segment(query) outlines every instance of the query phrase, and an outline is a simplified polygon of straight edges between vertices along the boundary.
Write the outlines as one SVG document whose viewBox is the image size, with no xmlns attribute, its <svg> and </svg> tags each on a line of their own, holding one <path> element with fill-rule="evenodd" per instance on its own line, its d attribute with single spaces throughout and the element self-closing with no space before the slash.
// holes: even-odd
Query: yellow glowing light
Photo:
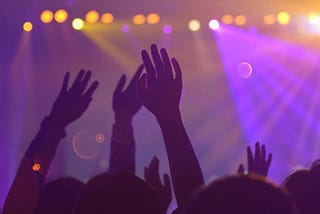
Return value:
<svg viewBox="0 0 320 214">
<path fill-rule="evenodd" d="M 48 10 L 45 10 L 41 13 L 40 18 L 43 23 L 50 23 L 53 19 L 53 15 L 52 11 Z"/>
<path fill-rule="evenodd" d="M 147 18 L 147 22 L 150 24 L 155 24 L 159 22 L 160 20 L 160 16 L 156 13 L 152 13 L 148 15 Z"/>
<path fill-rule="evenodd" d="M 282 25 L 287 25 L 290 21 L 290 14 L 287 12 L 280 12 L 277 17 L 278 22 Z"/>
<path fill-rule="evenodd" d="M 40 168 L 40 164 L 36 163 L 32 166 L 32 170 L 35 171 L 39 171 L 41 167 Z"/>
<path fill-rule="evenodd" d="M 99 13 L 97 11 L 93 10 L 92 10 L 87 13 L 85 18 L 87 22 L 88 23 L 92 24 L 97 22 L 99 19 Z"/>
<path fill-rule="evenodd" d="M 28 32 L 32 30 L 33 28 L 33 26 L 31 22 L 25 22 L 23 25 L 23 29 Z"/>
<path fill-rule="evenodd" d="M 81 30 L 82 29 L 84 25 L 84 21 L 83 20 L 79 18 L 75 18 L 72 23 L 73 28 L 76 30 Z"/>
<path fill-rule="evenodd" d="M 224 15 L 221 19 L 221 21 L 225 24 L 232 24 L 234 19 L 232 15 Z"/>
<path fill-rule="evenodd" d="M 114 18 L 113 14 L 109 13 L 104 13 L 101 17 L 101 22 L 105 24 L 109 24 L 113 22 Z"/>
<path fill-rule="evenodd" d="M 237 16 L 236 16 L 234 21 L 236 25 L 240 26 L 246 24 L 247 20 L 245 16 L 241 15 Z"/>
<path fill-rule="evenodd" d="M 138 14 L 134 16 L 132 21 L 133 21 L 134 24 L 139 25 L 144 24 L 146 20 L 145 16 L 141 14 Z"/>
<path fill-rule="evenodd" d="M 316 13 L 312 12 L 314 13 L 310 13 L 308 17 L 310 23 L 312 24 L 316 24 L 320 22 L 320 16 Z"/>
<path fill-rule="evenodd" d="M 265 16 L 264 16 L 263 20 L 266 25 L 271 25 L 275 23 L 276 19 L 276 18 L 273 14 L 269 14 Z"/>
<path fill-rule="evenodd" d="M 195 19 L 194 19 L 190 21 L 189 20 L 188 26 L 191 31 L 196 31 L 200 30 L 201 25 L 199 21 Z"/>
<path fill-rule="evenodd" d="M 68 16 L 68 14 L 65 10 L 61 9 L 57 11 L 56 12 L 54 16 L 54 17 L 56 21 L 56 22 L 61 23 L 65 22 L 67 20 Z"/>
</svg>

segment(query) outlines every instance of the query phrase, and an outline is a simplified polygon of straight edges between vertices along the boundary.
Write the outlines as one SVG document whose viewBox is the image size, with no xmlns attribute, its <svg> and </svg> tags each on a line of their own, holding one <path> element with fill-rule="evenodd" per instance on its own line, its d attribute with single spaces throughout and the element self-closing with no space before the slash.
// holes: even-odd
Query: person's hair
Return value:
<svg viewBox="0 0 320 214">
<path fill-rule="evenodd" d="M 44 185 L 40 191 L 39 199 L 37 203 L 36 207 L 33 214 L 58 214 L 56 213 L 63 214 L 67 214 L 71 213 L 74 203 L 78 195 L 82 190 L 85 184 L 77 179 L 69 177 L 63 177 L 47 183 Z"/>
<path fill-rule="evenodd" d="M 213 182 L 204 189 L 200 191 L 184 210 L 182 213 L 187 214 L 237 214 L 235 213 L 244 214 L 296 214 L 293 203 L 288 195 L 275 186 L 260 177 L 248 176 L 231 176 Z"/>
<path fill-rule="evenodd" d="M 103 173 L 93 178 L 88 182 L 75 205 L 73 212 L 75 214 L 89 214 L 93 213 L 98 214 L 135 214 L 156 214 L 160 213 L 160 209 L 159 202 L 154 192 L 145 181 L 133 175 L 127 174 L 119 174 Z"/>
<path fill-rule="evenodd" d="M 320 212 L 320 204 L 318 198 L 320 194 L 320 174 L 319 159 L 312 164 L 312 165 L 310 170 L 298 170 L 293 173 L 286 178 L 282 185 L 282 188 L 290 193 L 292 197 L 295 202 L 300 213 L 305 214 L 314 214 Z"/>
</svg>

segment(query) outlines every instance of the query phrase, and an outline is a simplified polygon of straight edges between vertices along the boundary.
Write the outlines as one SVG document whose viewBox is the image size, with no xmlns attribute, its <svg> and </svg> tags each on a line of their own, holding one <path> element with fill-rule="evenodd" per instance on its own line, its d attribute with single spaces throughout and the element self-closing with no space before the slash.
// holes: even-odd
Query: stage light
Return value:
<svg viewBox="0 0 320 214">
<path fill-rule="evenodd" d="M 278 22 L 282 25 L 287 25 L 290 21 L 290 14 L 287 12 L 280 12 L 277 17 Z"/>
<path fill-rule="evenodd" d="M 232 24 L 234 19 L 232 15 L 227 15 L 229 14 L 225 15 L 221 18 L 221 21 L 225 24 Z"/>
<path fill-rule="evenodd" d="M 23 27 L 24 31 L 29 32 L 33 29 L 33 26 L 31 22 L 25 22 L 23 25 Z"/>
<path fill-rule="evenodd" d="M 218 30 L 220 26 L 219 22 L 215 19 L 212 19 L 209 23 L 209 27 L 213 30 Z"/>
<path fill-rule="evenodd" d="M 67 20 L 68 16 L 68 14 L 65 10 L 61 9 L 57 11 L 56 12 L 54 16 L 56 22 L 61 23 L 65 22 Z"/>
<path fill-rule="evenodd" d="M 308 16 L 309 22 L 312 24 L 319 24 L 320 22 L 320 18 L 318 14 L 316 13 L 310 13 Z"/>
<path fill-rule="evenodd" d="M 50 23 L 53 19 L 53 15 L 52 11 L 48 10 L 44 10 L 41 14 L 40 16 L 40 20 L 44 23 Z"/>
<path fill-rule="evenodd" d="M 84 25 L 84 21 L 83 20 L 79 18 L 75 18 L 72 23 L 73 28 L 76 30 L 81 30 L 82 29 Z"/>
<path fill-rule="evenodd" d="M 249 78 L 252 74 L 252 67 L 249 63 L 245 62 L 242 62 L 238 64 L 237 70 L 239 75 L 244 78 Z"/>
<path fill-rule="evenodd" d="M 189 21 L 188 26 L 191 31 L 199 31 L 201 27 L 201 25 L 199 21 L 195 19 Z"/>
<path fill-rule="evenodd" d="M 87 13 L 85 18 L 87 23 L 93 24 L 97 22 L 99 19 L 99 13 L 97 11 L 93 10 L 92 10 L 88 12 Z"/>
<path fill-rule="evenodd" d="M 36 163 L 32 166 L 32 170 L 35 171 L 39 171 L 41 168 L 40 164 Z"/>
<path fill-rule="evenodd" d="M 172 27 L 169 25 L 164 25 L 163 30 L 164 33 L 169 34 L 172 32 Z"/>
<path fill-rule="evenodd" d="M 246 24 L 247 19 L 246 18 L 245 16 L 241 15 L 237 16 L 236 16 L 234 21 L 236 25 L 240 26 Z"/>
<path fill-rule="evenodd" d="M 105 24 L 109 24 L 113 22 L 114 21 L 114 17 L 113 14 L 109 13 L 104 13 L 101 17 L 101 22 Z"/>
<path fill-rule="evenodd" d="M 146 20 L 145 16 L 141 14 L 138 14 L 134 16 L 132 20 L 134 24 L 139 25 L 144 24 Z"/>
<path fill-rule="evenodd" d="M 125 24 L 125 25 L 122 26 L 122 32 L 126 33 L 130 32 L 130 26 Z"/>
<path fill-rule="evenodd" d="M 155 24 L 159 22 L 160 20 L 160 16 L 156 13 L 152 13 L 148 15 L 147 18 L 147 22 L 150 24 Z"/>
<path fill-rule="evenodd" d="M 276 17 L 272 14 L 267 14 L 269 15 L 265 15 L 263 19 L 263 22 L 267 25 L 271 25 L 275 23 L 276 19 Z"/>
</svg>

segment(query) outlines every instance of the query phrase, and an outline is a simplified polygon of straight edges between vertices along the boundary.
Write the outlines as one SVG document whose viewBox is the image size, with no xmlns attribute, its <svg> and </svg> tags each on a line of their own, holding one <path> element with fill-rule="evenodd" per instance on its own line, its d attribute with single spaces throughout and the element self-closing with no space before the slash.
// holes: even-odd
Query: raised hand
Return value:
<svg viewBox="0 0 320 214">
<path fill-rule="evenodd" d="M 123 91 L 124 86 L 126 82 L 126 76 L 122 75 L 113 94 L 113 110 L 116 112 L 125 112 L 131 116 L 131 117 L 138 112 L 142 105 L 141 102 L 138 97 L 137 88 L 138 80 L 145 66 L 141 65 L 140 65 L 137 70 L 135 74 L 131 80 L 128 87 Z"/>
<path fill-rule="evenodd" d="M 271 163 L 272 159 L 272 155 L 270 152 L 266 160 L 266 150 L 265 145 L 260 146 L 259 142 L 256 142 L 255 146 L 255 150 L 254 157 L 250 146 L 247 147 L 248 170 L 248 173 L 252 173 L 259 174 L 265 176 L 267 176 L 269 167 Z M 238 174 L 244 174 L 244 167 L 241 163 L 238 168 Z"/>
<path fill-rule="evenodd" d="M 154 43 L 151 48 L 152 61 L 147 51 L 143 50 L 141 54 L 147 73 L 142 75 L 142 76 L 139 80 L 139 95 L 144 106 L 150 111 L 158 118 L 159 117 L 168 116 L 171 112 L 175 112 L 179 111 L 179 103 L 181 95 L 182 87 L 182 83 L 181 70 L 179 65 L 175 57 L 170 60 L 165 48 L 160 49 L 160 53 L 157 47 Z"/>
<path fill-rule="evenodd" d="M 70 74 L 66 72 L 60 92 L 53 106 L 51 111 L 50 116 L 56 123 L 62 127 L 66 127 L 66 126 L 80 117 L 85 111 L 88 107 L 92 99 L 92 95 L 98 86 L 98 81 L 93 82 L 87 90 L 86 89 L 90 79 L 92 72 L 90 71 L 81 70 L 78 74 L 69 90 L 68 85 Z"/>
<path fill-rule="evenodd" d="M 164 173 L 163 181 L 164 179 L 164 184 L 161 182 L 159 174 L 159 159 L 155 156 L 151 161 L 149 165 L 149 167 L 145 167 L 144 170 L 144 176 L 147 183 L 153 188 L 157 195 L 161 203 L 161 207 L 163 208 L 163 211 L 165 214 L 171 202 L 172 198 L 171 188 L 170 179 L 168 175 Z"/>
</svg>

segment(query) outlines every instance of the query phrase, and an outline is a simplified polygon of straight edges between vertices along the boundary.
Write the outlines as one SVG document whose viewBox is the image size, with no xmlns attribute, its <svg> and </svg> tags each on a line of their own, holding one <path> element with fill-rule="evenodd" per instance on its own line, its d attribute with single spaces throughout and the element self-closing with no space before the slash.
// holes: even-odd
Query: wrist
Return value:
<svg viewBox="0 0 320 214">
<path fill-rule="evenodd" d="M 115 120 L 115 124 L 122 125 L 130 125 L 131 127 L 132 121 L 132 117 L 133 117 L 129 112 L 125 111 L 115 111 L 114 114 Z"/>
</svg>

